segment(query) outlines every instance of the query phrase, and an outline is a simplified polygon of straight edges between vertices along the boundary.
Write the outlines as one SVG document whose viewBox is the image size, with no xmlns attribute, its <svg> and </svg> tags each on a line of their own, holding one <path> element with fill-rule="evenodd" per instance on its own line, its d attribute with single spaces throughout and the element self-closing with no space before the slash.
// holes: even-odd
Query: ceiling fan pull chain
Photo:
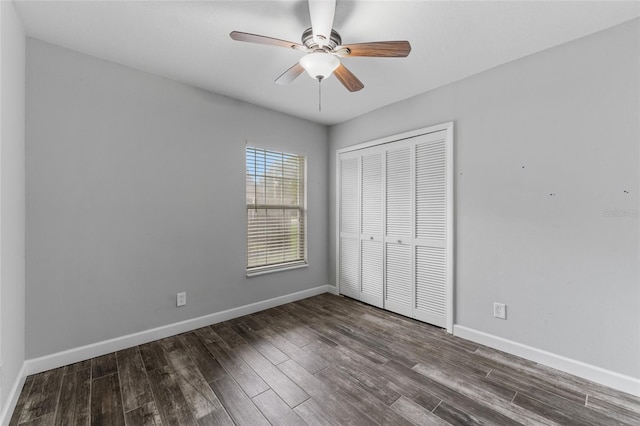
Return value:
<svg viewBox="0 0 640 426">
<path fill-rule="evenodd" d="M 322 79 L 320 78 L 318 78 L 318 102 L 319 112 L 321 112 L 321 104 L 322 96 L 321 85 Z"/>
</svg>

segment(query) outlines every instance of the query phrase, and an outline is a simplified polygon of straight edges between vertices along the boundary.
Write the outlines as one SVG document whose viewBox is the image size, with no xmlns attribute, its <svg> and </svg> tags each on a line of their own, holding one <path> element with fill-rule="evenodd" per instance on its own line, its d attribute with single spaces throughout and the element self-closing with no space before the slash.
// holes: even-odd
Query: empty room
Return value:
<svg viewBox="0 0 640 426">
<path fill-rule="evenodd" d="M 639 425 L 640 415 L 640 1 L 360 1 L 336 0 L 172 1 L 59 1 L 1 0 L 0 5 L 0 426 L 78 425 Z"/>
</svg>

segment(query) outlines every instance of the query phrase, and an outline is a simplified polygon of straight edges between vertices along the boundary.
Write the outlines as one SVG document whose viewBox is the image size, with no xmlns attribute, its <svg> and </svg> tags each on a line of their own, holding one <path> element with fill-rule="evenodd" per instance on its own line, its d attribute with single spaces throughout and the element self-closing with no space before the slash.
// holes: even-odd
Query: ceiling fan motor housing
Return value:
<svg viewBox="0 0 640 426">
<path fill-rule="evenodd" d="M 341 45 L 342 42 L 341 37 L 338 32 L 332 29 L 329 42 L 322 47 L 318 46 L 318 44 L 314 41 L 312 28 L 309 28 L 303 32 L 302 37 L 302 43 L 309 49 L 313 51 L 322 50 L 326 52 L 332 52 L 336 47 Z"/>
</svg>

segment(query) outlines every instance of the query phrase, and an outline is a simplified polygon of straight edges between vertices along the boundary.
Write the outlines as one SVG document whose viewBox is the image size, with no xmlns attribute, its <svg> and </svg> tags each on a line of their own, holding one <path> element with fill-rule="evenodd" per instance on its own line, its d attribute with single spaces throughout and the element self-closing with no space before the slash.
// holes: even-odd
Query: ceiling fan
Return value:
<svg viewBox="0 0 640 426">
<path fill-rule="evenodd" d="M 407 57 L 412 49 L 408 41 L 382 41 L 343 45 L 342 40 L 338 32 L 332 28 L 335 12 L 336 0 L 309 0 L 309 10 L 312 26 L 302 33 L 302 44 L 265 36 L 236 31 L 230 32 L 230 37 L 234 40 L 259 44 L 283 47 L 297 50 L 306 53 L 300 60 L 277 78 L 275 82 L 281 85 L 285 85 L 290 83 L 306 70 L 308 74 L 319 82 L 327 78 L 333 73 L 346 89 L 353 93 L 360 90 L 365 86 L 358 78 L 341 63 L 340 58 L 353 57 Z"/>
</svg>

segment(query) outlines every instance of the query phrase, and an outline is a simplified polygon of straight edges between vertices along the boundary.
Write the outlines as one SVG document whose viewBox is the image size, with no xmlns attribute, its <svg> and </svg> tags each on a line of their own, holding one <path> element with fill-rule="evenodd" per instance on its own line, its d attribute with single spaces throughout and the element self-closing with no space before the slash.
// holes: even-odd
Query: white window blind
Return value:
<svg viewBox="0 0 640 426">
<path fill-rule="evenodd" d="M 307 264 L 306 253 L 306 207 L 305 156 L 246 147 L 247 251 L 247 274 L 257 273 L 303 265 Z"/>
</svg>

